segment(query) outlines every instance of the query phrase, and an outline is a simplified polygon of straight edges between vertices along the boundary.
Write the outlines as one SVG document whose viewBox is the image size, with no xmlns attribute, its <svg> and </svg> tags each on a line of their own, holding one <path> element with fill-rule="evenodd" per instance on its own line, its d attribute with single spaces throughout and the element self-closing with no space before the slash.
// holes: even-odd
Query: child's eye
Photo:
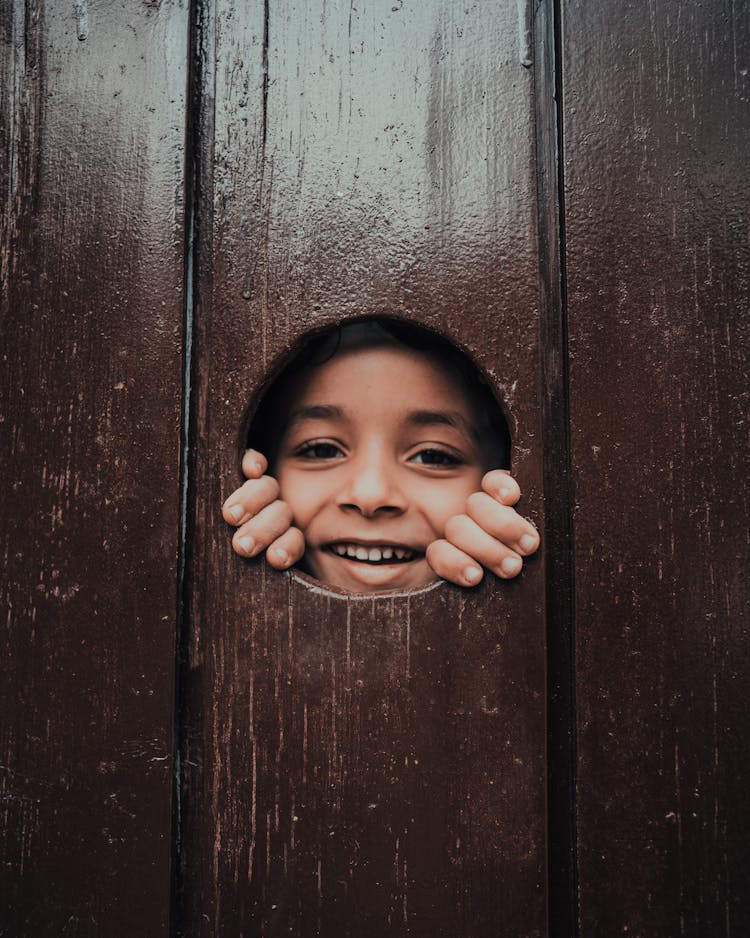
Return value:
<svg viewBox="0 0 750 938">
<path fill-rule="evenodd" d="M 424 465 L 438 467 L 451 467 L 458 466 L 463 464 L 463 459 L 458 455 L 439 449 L 424 449 L 415 454 L 412 458 L 412 461 Z"/>
<path fill-rule="evenodd" d="M 296 450 L 295 455 L 304 459 L 317 460 L 332 460 L 344 455 L 342 450 L 338 445 L 328 442 L 310 442 L 303 445 Z"/>
</svg>

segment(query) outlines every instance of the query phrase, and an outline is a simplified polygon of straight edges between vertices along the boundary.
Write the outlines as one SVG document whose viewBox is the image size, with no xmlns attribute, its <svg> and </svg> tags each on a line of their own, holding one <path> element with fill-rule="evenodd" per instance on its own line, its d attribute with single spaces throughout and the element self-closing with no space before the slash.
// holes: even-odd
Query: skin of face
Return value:
<svg viewBox="0 0 750 938">
<path fill-rule="evenodd" d="M 322 582 L 356 593 L 421 587 L 438 579 L 425 560 L 424 551 L 433 540 L 442 537 L 447 519 L 465 511 L 466 497 L 479 489 L 484 470 L 471 402 L 459 379 L 430 357 L 395 343 L 365 348 L 341 349 L 327 363 L 304 370 L 292 388 L 275 468 L 281 492 L 306 540 L 305 569 Z"/>
</svg>

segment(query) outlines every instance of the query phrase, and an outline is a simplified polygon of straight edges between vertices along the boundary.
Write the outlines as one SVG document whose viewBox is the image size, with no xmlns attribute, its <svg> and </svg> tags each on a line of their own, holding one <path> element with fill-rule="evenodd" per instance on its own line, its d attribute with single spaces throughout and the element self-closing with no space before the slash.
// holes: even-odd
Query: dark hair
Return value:
<svg viewBox="0 0 750 938">
<path fill-rule="evenodd" d="M 333 358 L 341 348 L 368 347 L 394 342 L 432 358 L 454 375 L 468 395 L 475 413 L 478 442 L 484 455 L 485 468 L 509 468 L 510 438 L 508 424 L 501 406 L 488 381 L 469 357 L 446 338 L 421 326 L 390 317 L 383 316 L 351 320 L 306 335 L 294 346 L 256 398 L 257 404 L 251 403 L 245 424 L 247 431 L 243 444 L 265 453 L 273 473 L 289 402 L 289 390 L 294 378 L 310 368 L 318 367 Z"/>
</svg>

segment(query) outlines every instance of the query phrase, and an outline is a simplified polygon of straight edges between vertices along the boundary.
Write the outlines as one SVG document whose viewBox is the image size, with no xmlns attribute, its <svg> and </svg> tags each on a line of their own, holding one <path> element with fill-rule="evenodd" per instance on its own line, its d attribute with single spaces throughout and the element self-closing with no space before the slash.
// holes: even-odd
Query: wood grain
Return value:
<svg viewBox="0 0 750 938">
<path fill-rule="evenodd" d="M 579 862 L 582 935 L 723 936 L 746 934 L 750 930 L 746 711 L 750 689 L 747 632 L 748 506 L 747 472 L 748 220 L 747 147 L 749 30 L 747 5 L 594 5 L 572 2 L 564 6 L 563 67 L 572 444 L 575 496 Z"/>
<path fill-rule="evenodd" d="M 0 933 L 13 936 L 166 934 L 169 922 L 175 586 L 176 582 L 182 314 L 182 146 L 184 137 L 186 10 L 179 3 L 124 5 L 112 2 L 56 4 L 4 2 L 2 6 L 2 141 L 2 356 L 0 360 L 0 456 L 4 486 L 0 523 L 4 577 L 0 588 L 2 679 L 0 695 Z"/>
<path fill-rule="evenodd" d="M 277 3 L 215 3 L 202 19 L 203 78 L 202 219 L 196 324 L 194 526 L 183 789 L 182 897 L 185 935 L 545 935 L 545 735 L 543 563 L 533 560 L 520 583 L 489 582 L 470 594 L 444 584 L 417 595 L 355 599 L 319 590 L 302 579 L 235 558 L 218 507 L 238 481 L 240 423 L 248 401 L 284 349 L 310 327 L 373 313 L 397 314 L 442 331 L 475 356 L 504 397 L 514 434 L 513 467 L 525 492 L 524 510 L 542 523 L 533 104 L 525 8 L 444 2 L 429 5 Z"/>
</svg>

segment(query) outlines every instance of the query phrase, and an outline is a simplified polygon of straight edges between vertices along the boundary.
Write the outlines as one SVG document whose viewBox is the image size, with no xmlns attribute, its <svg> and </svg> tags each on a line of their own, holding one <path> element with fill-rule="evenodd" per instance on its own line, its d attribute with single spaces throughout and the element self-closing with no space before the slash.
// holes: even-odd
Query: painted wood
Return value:
<svg viewBox="0 0 750 938">
<path fill-rule="evenodd" d="M 111 2 L 55 4 L 5 1 L 1 4 L 2 224 L 2 354 L 0 358 L 0 452 L 4 493 L 0 506 L 4 576 L 0 588 L 2 681 L 0 685 L 0 933 L 14 936 L 167 934 L 170 911 L 171 797 L 173 781 L 173 687 L 177 562 L 183 253 L 182 220 L 187 11 L 184 3 L 126 4 Z"/>
<path fill-rule="evenodd" d="M 314 5 L 284 0 L 240 4 L 223 0 L 205 7 L 199 22 L 202 55 L 199 238 L 195 328 L 193 518 L 189 636 L 184 682 L 185 721 L 181 883 L 182 933 L 193 935 L 540 935 L 546 934 L 544 602 L 542 558 L 532 561 L 519 583 L 488 582 L 471 593 L 443 584 L 411 596 L 349 599 L 233 555 L 219 503 L 239 482 L 238 445 L 242 413 L 274 360 L 309 327 L 365 314 L 392 312 L 440 330 L 469 350 L 493 378 L 506 403 L 514 431 L 513 468 L 525 493 L 524 510 L 542 524 L 535 174 L 532 85 L 526 8 L 517 4 L 389 3 Z"/>
<path fill-rule="evenodd" d="M 750 687 L 747 633 L 748 505 L 747 473 L 748 220 L 748 8 L 742 4 L 585 4 L 575 0 L 563 7 L 563 104 L 576 582 L 578 749 L 577 820 L 581 935 L 726 936 L 750 932 L 746 711 Z"/>
</svg>

